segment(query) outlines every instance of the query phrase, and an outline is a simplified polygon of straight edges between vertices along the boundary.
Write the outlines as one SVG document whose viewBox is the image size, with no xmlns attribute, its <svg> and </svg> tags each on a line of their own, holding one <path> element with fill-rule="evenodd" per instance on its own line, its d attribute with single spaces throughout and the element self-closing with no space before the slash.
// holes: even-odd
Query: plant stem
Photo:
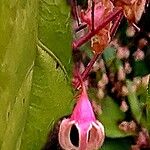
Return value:
<svg viewBox="0 0 150 150">
<path fill-rule="evenodd" d="M 111 28 L 110 32 L 111 38 L 112 40 L 112 38 L 116 33 L 121 21 L 123 17 L 123 12 L 121 12 L 117 17 L 112 27 Z"/>
<path fill-rule="evenodd" d="M 88 65 L 85 69 L 81 75 L 83 81 L 86 79 L 89 74 L 90 71 L 95 62 L 101 54 L 101 53 L 96 54 L 98 53 L 96 53 L 89 63 Z M 80 84 L 79 79 L 75 85 L 75 89 L 79 88 Z"/>
<path fill-rule="evenodd" d="M 77 49 L 79 47 L 83 44 L 90 40 L 91 38 L 92 37 L 100 30 L 103 28 L 111 21 L 117 16 L 121 13 L 119 12 L 122 12 L 122 8 L 119 8 L 115 10 L 114 11 L 113 13 L 109 13 L 108 15 L 103 22 L 100 23 L 94 30 L 95 31 L 91 31 L 89 32 L 84 36 L 82 37 L 78 40 L 74 41 L 72 47 L 73 45 L 73 49 Z"/>
<path fill-rule="evenodd" d="M 96 53 L 89 63 L 87 67 L 85 69 L 81 75 L 83 81 L 88 77 L 89 73 L 91 70 L 91 69 L 93 66 L 95 62 L 98 58 L 103 52 L 102 50 L 100 53 Z M 117 17 L 110 31 L 110 34 L 111 38 L 114 36 L 118 28 L 123 17 L 123 13 L 121 10 Z M 76 82 L 75 86 L 76 90 L 78 87 L 79 89 L 80 83 L 78 80 L 77 83 Z"/>
</svg>

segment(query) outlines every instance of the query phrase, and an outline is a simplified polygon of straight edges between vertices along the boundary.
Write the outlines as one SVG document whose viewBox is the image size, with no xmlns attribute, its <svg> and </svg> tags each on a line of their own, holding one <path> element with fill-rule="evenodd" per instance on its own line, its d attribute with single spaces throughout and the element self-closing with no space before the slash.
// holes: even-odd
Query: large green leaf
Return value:
<svg viewBox="0 0 150 150">
<path fill-rule="evenodd" d="M 10 116 L 12 115 L 12 111 L 15 106 L 17 96 L 20 89 L 27 75 L 33 64 L 35 58 L 36 44 L 37 26 L 36 22 L 37 8 L 37 0 L 29 1 L 21 1 L 1 0 L 0 3 L 0 42 L 0 97 L 0 147 L 7 137 L 5 135 L 8 126 L 10 121 Z"/>
<path fill-rule="evenodd" d="M 66 4 L 66 0 L 40 0 L 39 7 L 39 40 L 53 52 L 60 60 L 63 64 L 67 71 L 68 72 L 70 72 L 71 66 L 71 62 L 70 64 L 71 58 L 71 49 L 70 51 L 71 45 L 71 40 L 72 38 L 70 30 L 70 13 L 69 8 Z"/>
<path fill-rule="evenodd" d="M 1 41 L 0 46 L 0 133 L 0 148 L 3 150 L 34 150 L 41 149 L 46 140 L 49 131 L 53 126 L 54 122 L 63 116 L 70 113 L 72 106 L 72 92 L 69 84 L 68 75 L 70 72 L 69 68 L 71 64 L 70 60 L 71 54 L 70 40 L 67 40 L 71 37 L 69 25 L 69 10 L 64 1 L 54 1 L 52 0 L 47 1 L 40 0 L 41 4 L 39 9 L 40 15 L 42 11 L 47 11 L 47 5 L 54 7 L 52 12 L 59 15 L 59 19 L 52 20 L 51 19 L 52 15 L 51 13 L 47 14 L 43 13 L 41 18 L 44 17 L 44 19 L 51 20 L 49 27 L 46 29 L 47 33 L 39 25 L 39 35 L 40 39 L 45 45 L 40 42 L 37 42 L 38 36 L 38 24 L 37 20 L 38 16 L 38 0 L 0 0 L 0 29 L 1 33 L 0 38 Z M 52 25 L 56 23 L 60 27 L 55 30 Z M 46 37 L 50 37 L 52 40 L 45 40 Z M 58 56 L 57 54 L 60 53 L 60 49 L 63 54 Z M 56 38 L 51 38 L 53 34 Z M 46 5 L 46 8 L 41 6 Z M 49 46 L 49 49 L 45 46 Z M 66 14 L 68 19 L 66 19 Z M 63 37 L 62 41 L 61 35 Z"/>
<path fill-rule="evenodd" d="M 30 150 L 36 150 L 40 149 L 43 144 L 46 140 L 47 138 L 47 134 L 56 120 L 57 120 L 61 117 L 68 114 L 70 112 L 72 104 L 72 95 L 70 87 L 66 82 L 66 78 L 63 71 L 61 67 L 57 68 L 56 69 L 56 64 L 55 60 L 50 53 L 48 53 L 40 48 L 39 48 L 35 62 L 33 74 L 32 86 L 30 98 L 30 103 L 27 121 L 24 132 L 22 138 L 22 142 L 21 149 Z"/>
</svg>

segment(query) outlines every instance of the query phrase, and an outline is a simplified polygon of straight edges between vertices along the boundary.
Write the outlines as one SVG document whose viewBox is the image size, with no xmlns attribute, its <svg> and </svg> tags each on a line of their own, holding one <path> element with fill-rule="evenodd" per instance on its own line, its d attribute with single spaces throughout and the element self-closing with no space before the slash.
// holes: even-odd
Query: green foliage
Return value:
<svg viewBox="0 0 150 150">
<path fill-rule="evenodd" d="M 105 128 L 106 136 L 109 137 L 114 138 L 123 137 L 131 135 L 131 133 L 126 133 L 120 130 L 119 127 L 119 123 L 125 118 L 125 114 L 121 111 L 118 105 L 112 98 L 108 97 L 105 98 L 101 101 L 102 113 L 103 114 L 99 115 L 100 120 L 103 124 Z"/>
<path fill-rule="evenodd" d="M 148 91 L 147 90 L 148 94 L 146 101 L 146 112 L 147 118 L 146 119 L 149 132 L 150 132 L 150 84 L 149 82 Z"/>
<path fill-rule="evenodd" d="M 1 39 L 0 48 L 0 122 L 0 148 L 3 150 L 34 150 L 41 149 L 47 138 L 48 131 L 52 128 L 55 121 L 66 114 L 69 114 L 72 106 L 72 94 L 69 82 L 71 63 L 71 46 L 70 48 L 71 41 L 70 18 L 69 14 L 70 10 L 65 1 L 61 0 L 54 1 L 52 0 L 41 0 L 38 4 L 38 0 L 17 0 L 19 1 L 11 0 L 0 0 L 0 41 Z M 38 25 L 37 17 L 39 20 L 39 28 Z M 38 42 L 38 37 L 41 42 Z M 41 44 L 42 41 L 45 45 Z"/>
<path fill-rule="evenodd" d="M 133 87 L 134 89 L 133 84 L 131 81 L 127 81 L 127 87 L 129 92 L 128 97 L 128 99 L 131 110 L 132 113 L 134 118 L 135 118 L 138 123 L 140 123 L 140 119 L 141 119 L 142 112 L 139 101 L 136 94 L 135 89 L 134 91 Z"/>
<path fill-rule="evenodd" d="M 71 68 L 71 44 L 72 38 L 70 24 L 70 10 L 68 6 L 66 5 L 66 1 L 64 0 L 55 0 L 57 1 L 49 0 L 40 0 L 39 5 L 39 28 L 38 37 L 41 42 L 52 51 L 55 55 L 61 62 L 64 66 L 68 73 L 70 74 Z"/>
<path fill-rule="evenodd" d="M 109 68 L 113 73 L 117 73 L 118 69 L 122 66 L 122 61 L 116 57 L 116 48 L 112 47 L 107 47 L 104 52 L 103 55 L 104 60 L 107 68 Z"/>
<path fill-rule="evenodd" d="M 138 61 L 134 61 L 133 64 L 133 70 L 134 76 L 141 76 L 141 77 L 146 75 L 150 73 L 148 72 L 150 72 L 148 67 L 145 62 L 145 60 L 142 60 Z"/>
<path fill-rule="evenodd" d="M 106 63 L 107 64 L 111 64 L 112 62 L 116 57 L 116 49 L 111 47 L 107 47 L 104 52 L 103 55 L 104 59 Z"/>
<path fill-rule="evenodd" d="M 68 114 L 71 110 L 72 102 L 72 95 L 70 87 L 66 82 L 66 78 L 63 71 L 61 67 L 56 68 L 56 63 L 57 63 L 53 57 L 48 53 L 44 50 L 39 47 L 37 54 L 37 56 L 35 62 L 33 74 L 32 85 L 29 101 L 30 101 L 30 104 L 28 112 L 28 116 L 26 120 L 27 124 L 25 126 L 24 132 L 22 138 L 22 142 L 21 149 L 36 150 L 40 149 L 40 148 L 47 138 L 47 134 L 52 127 L 55 121 L 59 119 L 61 117 Z"/>
<path fill-rule="evenodd" d="M 35 59 L 36 47 L 37 24 L 36 22 L 37 10 L 37 1 L 35 0 L 31 2 L 27 1 L 23 4 L 22 1 L 8 1 L 2 0 L 0 6 L 0 33 L 1 31 L 0 38 L 0 75 L 0 134 L 0 147 L 5 143 L 8 137 L 6 133 L 9 127 L 10 119 L 13 114 L 12 113 L 13 109 L 16 107 L 16 103 L 17 97 L 20 97 L 19 92 L 29 73 L 33 65 L 34 59 Z M 28 88 L 32 85 L 27 85 Z M 27 91 L 24 91 L 24 95 L 27 92 Z M 13 128 L 10 134 L 13 132 Z M 31 79 L 26 79 L 29 80 Z"/>
<path fill-rule="evenodd" d="M 129 138 L 115 138 L 117 139 L 106 138 L 104 144 L 100 150 L 129 150 L 131 146 L 132 142 L 132 138 L 128 137 Z"/>
</svg>

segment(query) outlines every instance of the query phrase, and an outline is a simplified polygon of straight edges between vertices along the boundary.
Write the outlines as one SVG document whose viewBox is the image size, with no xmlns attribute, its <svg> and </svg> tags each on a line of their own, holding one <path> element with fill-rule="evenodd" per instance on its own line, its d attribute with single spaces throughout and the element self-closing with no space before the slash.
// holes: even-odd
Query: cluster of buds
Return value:
<svg viewBox="0 0 150 150">
<path fill-rule="evenodd" d="M 68 118 L 66 118 L 61 122 L 59 132 L 59 142 L 62 148 L 66 150 L 95 150 L 99 149 L 102 145 L 104 141 L 105 136 L 104 132 L 104 128 L 102 124 L 97 120 L 96 119 L 92 106 L 88 98 L 86 90 L 84 84 L 82 87 L 82 91 L 79 97 L 76 105 L 73 111 L 71 116 Z M 77 130 L 76 130 L 78 133 L 77 144 L 74 144 L 71 139 L 71 131 L 74 126 Z"/>
</svg>

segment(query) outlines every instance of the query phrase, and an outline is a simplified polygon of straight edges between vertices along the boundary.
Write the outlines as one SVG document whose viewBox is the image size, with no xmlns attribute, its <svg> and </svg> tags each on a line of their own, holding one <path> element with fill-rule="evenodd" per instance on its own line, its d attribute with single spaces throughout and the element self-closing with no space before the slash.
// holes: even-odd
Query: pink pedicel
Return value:
<svg viewBox="0 0 150 150">
<path fill-rule="evenodd" d="M 99 149 L 102 145 L 104 141 L 105 136 L 104 132 L 104 128 L 102 124 L 97 120 L 96 119 L 94 114 L 93 109 L 87 95 L 87 94 L 84 84 L 82 87 L 82 91 L 76 105 L 70 118 L 64 119 L 63 120 L 61 123 L 59 131 L 59 142 L 62 148 L 66 150 L 95 150 Z M 70 137 L 70 135 L 71 129 L 74 124 L 75 126 L 78 131 L 79 137 L 79 142 L 78 140 L 79 145 L 78 147 L 72 144 Z"/>
</svg>

